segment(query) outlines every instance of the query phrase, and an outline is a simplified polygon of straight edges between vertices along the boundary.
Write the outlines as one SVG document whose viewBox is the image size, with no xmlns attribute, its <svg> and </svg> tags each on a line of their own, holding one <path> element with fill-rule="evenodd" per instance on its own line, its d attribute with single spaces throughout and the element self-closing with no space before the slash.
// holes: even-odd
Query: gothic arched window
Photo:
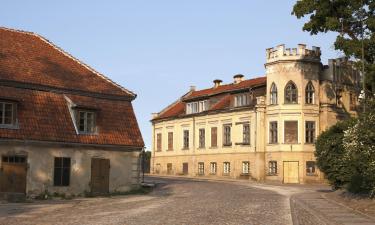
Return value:
<svg viewBox="0 0 375 225">
<path fill-rule="evenodd" d="M 297 103 L 298 91 L 296 86 L 294 82 L 290 81 L 289 81 L 285 88 L 285 103 Z"/>
<path fill-rule="evenodd" d="M 314 104 L 315 90 L 313 85 L 310 80 L 310 82 L 307 85 L 305 91 L 305 103 L 308 104 Z"/>
<path fill-rule="evenodd" d="M 271 105 L 275 105 L 278 104 L 277 101 L 277 88 L 275 84 L 276 83 L 272 83 L 270 91 L 270 103 Z"/>
</svg>

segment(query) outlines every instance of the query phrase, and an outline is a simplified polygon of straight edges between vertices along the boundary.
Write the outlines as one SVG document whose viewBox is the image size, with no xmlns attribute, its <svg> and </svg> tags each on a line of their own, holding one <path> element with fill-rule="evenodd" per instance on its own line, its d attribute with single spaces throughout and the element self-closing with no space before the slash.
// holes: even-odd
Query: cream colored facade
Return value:
<svg viewBox="0 0 375 225">
<path fill-rule="evenodd" d="M 311 50 L 307 49 L 305 45 L 300 45 L 294 49 L 285 49 L 284 44 L 268 50 L 265 67 L 266 73 L 266 92 L 256 97 L 256 104 L 251 107 L 233 108 L 212 113 L 202 113 L 171 118 L 157 119 L 165 110 L 158 114 L 154 115 L 152 135 L 153 140 L 152 153 L 151 172 L 157 174 L 220 177 L 224 176 L 232 178 L 252 179 L 260 181 L 269 181 L 289 183 L 312 183 L 324 181 L 324 175 L 316 168 L 314 155 L 315 147 L 314 143 L 306 143 L 306 121 L 315 123 L 314 134 L 314 139 L 323 131 L 338 121 L 356 113 L 351 104 L 358 104 L 354 102 L 350 103 L 350 96 L 357 96 L 358 74 L 353 70 L 344 73 L 343 60 L 330 60 L 329 66 L 322 66 L 320 59 L 320 49 L 315 47 Z M 287 121 L 297 121 L 297 141 L 290 143 L 286 142 L 285 125 Z M 297 103 L 286 103 L 285 98 L 285 88 L 289 82 L 293 82 L 297 89 Z M 231 132 L 232 146 L 223 146 L 223 127 L 228 124 L 232 127 Z M 250 145 L 241 145 L 243 135 L 243 124 L 250 124 Z M 314 86 L 313 102 L 306 104 L 306 87 L 309 82 Z M 271 143 L 270 122 L 277 122 L 277 143 Z M 211 142 L 210 132 L 212 127 L 217 127 L 217 147 L 210 146 Z M 199 132 L 201 128 L 205 128 L 205 148 L 199 148 Z M 277 104 L 271 104 L 271 87 L 274 83 L 277 88 Z M 184 130 L 189 130 L 189 149 L 183 149 Z M 173 149 L 168 149 L 168 133 L 173 133 Z M 224 173 L 226 162 L 230 162 L 230 173 Z M 216 163 L 216 174 L 210 171 L 212 163 Z M 158 133 L 161 138 L 161 149 L 157 149 L 158 141 Z M 340 72 L 332 71 L 332 67 L 341 68 Z M 344 82 L 344 77 L 349 77 L 349 82 Z M 249 171 L 247 171 L 247 163 L 249 163 Z M 185 172 L 183 167 L 185 162 Z"/>
</svg>

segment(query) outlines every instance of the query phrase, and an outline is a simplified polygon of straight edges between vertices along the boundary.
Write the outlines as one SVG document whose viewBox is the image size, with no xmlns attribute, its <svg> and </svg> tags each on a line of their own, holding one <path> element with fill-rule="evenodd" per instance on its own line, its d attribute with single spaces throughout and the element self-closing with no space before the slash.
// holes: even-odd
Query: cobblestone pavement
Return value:
<svg viewBox="0 0 375 225">
<path fill-rule="evenodd" d="M 292 215 L 294 224 L 300 225 L 341 224 L 347 225 L 352 224 L 366 225 L 375 223 L 365 216 L 336 203 L 330 201 L 322 196 L 323 192 L 318 192 L 323 188 L 306 186 L 282 186 L 243 182 L 215 181 L 204 181 L 176 178 L 154 178 L 149 178 L 158 183 L 157 188 L 149 195 L 121 196 L 106 198 L 91 198 L 56 201 L 45 201 L 30 203 L 0 204 L 0 224 L 18 224 L 22 225 L 29 224 L 88 224 L 92 225 L 99 224 L 158 224 L 162 225 L 173 224 L 222 224 L 287 225 L 292 224 Z"/>
</svg>

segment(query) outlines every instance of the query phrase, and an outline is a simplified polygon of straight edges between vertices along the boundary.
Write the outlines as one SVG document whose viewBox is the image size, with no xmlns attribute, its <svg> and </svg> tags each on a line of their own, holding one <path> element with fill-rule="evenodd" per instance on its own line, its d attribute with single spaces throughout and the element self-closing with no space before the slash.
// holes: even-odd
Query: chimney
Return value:
<svg viewBox="0 0 375 225">
<path fill-rule="evenodd" d="M 196 86 L 190 86 L 190 91 L 192 91 L 192 92 L 196 90 Z"/>
<path fill-rule="evenodd" d="M 223 81 L 219 79 L 215 79 L 213 82 L 214 84 L 214 88 L 215 88 L 219 87 L 222 83 Z"/>
<path fill-rule="evenodd" d="M 234 84 L 237 84 L 243 81 L 244 79 L 244 75 L 240 74 L 236 74 L 238 75 L 234 75 L 233 79 L 234 77 Z"/>
</svg>

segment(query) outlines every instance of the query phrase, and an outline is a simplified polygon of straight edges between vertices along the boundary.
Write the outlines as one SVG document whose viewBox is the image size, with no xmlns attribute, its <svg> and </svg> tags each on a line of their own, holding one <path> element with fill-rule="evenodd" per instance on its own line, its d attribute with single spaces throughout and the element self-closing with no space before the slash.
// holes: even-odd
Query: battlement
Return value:
<svg viewBox="0 0 375 225">
<path fill-rule="evenodd" d="M 285 48 L 285 44 L 281 44 L 274 48 L 270 48 L 266 49 L 266 63 L 270 63 L 282 60 L 300 60 L 305 59 L 311 61 L 315 61 L 320 62 L 320 58 L 321 52 L 319 47 L 312 46 L 312 49 L 307 49 L 305 44 L 299 44 L 297 48 Z"/>
</svg>

